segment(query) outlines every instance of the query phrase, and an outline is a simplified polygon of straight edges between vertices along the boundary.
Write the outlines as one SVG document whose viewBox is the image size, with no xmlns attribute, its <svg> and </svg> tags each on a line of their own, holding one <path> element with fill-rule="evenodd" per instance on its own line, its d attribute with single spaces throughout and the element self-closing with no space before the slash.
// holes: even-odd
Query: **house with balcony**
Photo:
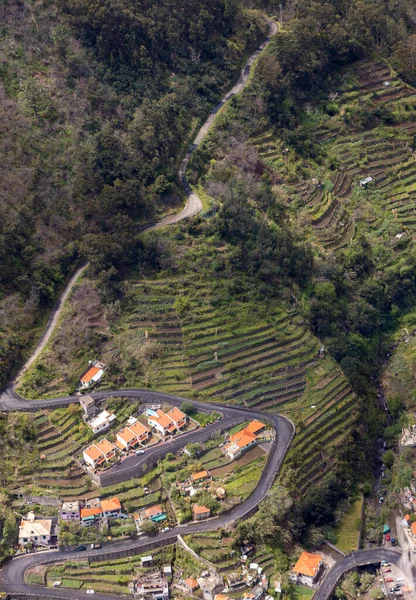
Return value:
<svg viewBox="0 0 416 600">
<path fill-rule="evenodd" d="M 103 439 L 99 443 L 90 445 L 87 449 L 83 451 L 83 456 L 85 463 L 93 469 L 95 469 L 101 466 L 112 459 L 116 456 L 116 449 L 114 445 L 110 443 L 107 439 Z"/>
<path fill-rule="evenodd" d="M 81 522 L 83 526 L 90 526 L 100 522 L 103 516 L 101 506 L 94 506 L 92 507 L 88 507 L 81 509 L 80 515 L 81 517 Z"/>
<path fill-rule="evenodd" d="M 186 425 L 188 418 L 186 414 L 176 407 L 173 407 L 167 414 L 167 416 L 171 419 L 175 426 L 177 430 L 182 430 Z"/>
<path fill-rule="evenodd" d="M 228 443 L 224 446 L 223 451 L 231 460 L 234 460 L 259 442 L 259 434 L 265 430 L 266 426 L 261 422 L 254 420 L 249 423 L 246 427 L 234 434 L 230 435 Z"/>
<path fill-rule="evenodd" d="M 148 428 L 137 420 L 134 424 L 126 426 L 118 432 L 116 436 L 117 441 L 124 450 L 128 451 L 128 450 L 146 442 L 148 439 L 150 432 L 149 428 Z"/>
<path fill-rule="evenodd" d="M 158 409 L 155 411 L 149 409 L 147 412 L 148 416 L 148 422 L 150 427 L 154 428 L 157 432 L 163 436 L 171 435 L 177 431 L 177 427 L 171 418 L 165 413 L 160 409 Z"/>
<path fill-rule="evenodd" d="M 101 500 L 101 506 L 102 514 L 104 518 L 116 518 L 120 516 L 122 511 L 121 501 L 117 497 L 113 497 L 113 498 Z"/>
</svg>

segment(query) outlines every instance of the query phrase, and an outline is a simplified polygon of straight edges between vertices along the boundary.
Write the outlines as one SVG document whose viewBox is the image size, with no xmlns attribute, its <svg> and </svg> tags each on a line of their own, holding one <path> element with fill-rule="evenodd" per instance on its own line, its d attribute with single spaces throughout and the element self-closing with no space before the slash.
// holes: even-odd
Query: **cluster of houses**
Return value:
<svg viewBox="0 0 416 600">
<path fill-rule="evenodd" d="M 60 508 L 59 517 L 64 521 L 78 522 L 85 526 L 88 526 L 101 523 L 104 519 L 119 518 L 127 518 L 127 516 L 122 510 L 122 506 L 120 500 L 116 497 L 106 499 L 93 499 L 84 504 L 80 501 L 63 502 Z"/>
<path fill-rule="evenodd" d="M 197 493 L 202 490 L 208 490 L 212 479 L 211 474 L 207 470 L 203 470 L 198 472 L 191 474 L 191 476 L 183 482 L 176 482 L 176 486 L 178 490 L 182 496 L 188 496 L 192 497 Z"/>
<path fill-rule="evenodd" d="M 245 427 L 236 433 L 229 436 L 228 442 L 223 447 L 223 452 L 232 460 L 237 458 L 252 447 L 260 442 L 265 441 L 269 437 L 264 435 L 259 435 L 264 433 L 266 429 L 266 425 L 256 420 L 253 420 Z"/>
<path fill-rule="evenodd" d="M 93 470 L 109 466 L 122 455 L 145 445 L 150 441 L 153 431 L 164 439 L 169 436 L 182 431 L 188 422 L 188 416 L 175 406 L 166 413 L 159 409 L 147 409 L 144 414 L 147 420 L 147 425 L 133 416 L 128 419 L 127 424 L 118 431 L 114 443 L 105 438 L 99 442 L 91 444 L 83 452 L 84 464 Z M 98 413 L 95 400 L 89 396 L 80 398 L 80 403 L 84 411 L 84 418 L 95 434 L 101 433 L 108 429 L 117 417 L 105 410 Z"/>
</svg>

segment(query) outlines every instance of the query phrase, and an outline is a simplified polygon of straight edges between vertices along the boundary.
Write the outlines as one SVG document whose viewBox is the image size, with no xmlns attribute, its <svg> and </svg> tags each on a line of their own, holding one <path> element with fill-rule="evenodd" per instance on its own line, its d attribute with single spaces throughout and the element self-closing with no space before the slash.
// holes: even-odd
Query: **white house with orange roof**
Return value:
<svg viewBox="0 0 416 600">
<path fill-rule="evenodd" d="M 164 436 L 175 433 L 177 431 L 177 427 L 174 421 L 165 413 L 160 409 L 155 410 L 157 411 L 149 410 L 147 411 L 148 417 L 148 422 L 150 426 L 157 430 L 160 434 Z"/>
<path fill-rule="evenodd" d="M 121 501 L 116 497 L 107 499 L 101 500 L 101 506 L 103 517 L 110 518 L 116 518 L 121 515 L 122 510 Z"/>
<path fill-rule="evenodd" d="M 297 583 L 301 583 L 310 586 L 314 586 L 316 583 L 324 567 L 324 564 L 322 556 L 306 552 L 302 552 L 291 573 L 291 579 Z"/>
<path fill-rule="evenodd" d="M 144 425 L 138 421 L 137 421 L 132 425 L 125 427 L 118 432 L 116 436 L 117 440 L 122 447 L 126 450 L 133 448 L 139 444 L 142 444 L 146 442 L 149 436 L 150 430 Z"/>
<path fill-rule="evenodd" d="M 210 509 L 204 506 L 198 505 L 194 505 L 192 508 L 193 515 L 195 520 L 202 520 L 210 517 Z"/>
<path fill-rule="evenodd" d="M 266 426 L 262 423 L 258 421 L 252 421 L 244 428 L 238 432 L 229 436 L 229 441 L 224 447 L 224 453 L 232 460 L 236 459 L 243 453 L 258 443 L 258 434 L 264 430 Z"/>
<path fill-rule="evenodd" d="M 83 451 L 83 457 L 85 462 L 94 469 L 107 462 L 116 456 L 116 449 L 114 445 L 110 443 L 107 439 L 104 439 L 97 443 L 98 444 L 93 444 Z"/>
<path fill-rule="evenodd" d="M 104 374 L 105 365 L 98 361 L 92 361 L 89 368 L 87 370 L 80 378 L 80 383 L 81 387 L 85 388 L 89 387 L 98 382 L 99 382 Z"/>
<path fill-rule="evenodd" d="M 173 422 L 178 430 L 180 430 L 186 425 L 187 421 L 188 418 L 186 414 L 182 412 L 179 408 L 175 407 L 174 406 L 167 414 L 167 415 Z"/>
</svg>

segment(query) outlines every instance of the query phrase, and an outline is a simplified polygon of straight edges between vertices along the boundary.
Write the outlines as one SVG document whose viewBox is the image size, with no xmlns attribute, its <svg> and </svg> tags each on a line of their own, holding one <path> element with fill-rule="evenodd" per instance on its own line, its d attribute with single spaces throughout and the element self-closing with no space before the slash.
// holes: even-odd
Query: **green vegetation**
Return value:
<svg viewBox="0 0 416 600">
<path fill-rule="evenodd" d="M 335 530 L 336 540 L 337 538 L 336 544 L 339 549 L 346 554 L 358 549 L 358 545 L 359 535 L 362 524 L 362 517 L 361 517 L 363 505 L 363 497 L 354 502 L 343 516 L 339 525 Z"/>
<path fill-rule="evenodd" d="M 126 270 L 155 260 L 155 248 L 144 246 L 136 237 L 137 224 L 153 220 L 161 212 L 179 209 L 183 192 L 177 180 L 177 166 L 195 128 L 237 74 L 242 59 L 264 34 L 264 21 L 258 13 L 246 10 L 238 3 L 213 0 L 198 2 L 161 0 L 155 8 L 126 0 L 109 4 L 103 0 L 93 5 L 83 0 L 60 0 L 57 4 L 38 3 L 35 8 L 26 0 L 19 6 L 12 0 L 5 3 L 2 16 L 0 76 L 4 114 L 1 147 L 5 196 L 0 207 L 1 296 L 0 385 L 6 384 L 39 334 L 44 320 L 74 264 L 90 259 L 90 271 L 98 278 L 101 296 L 109 303 L 115 302 Z M 11 211 L 8 198 L 14 198 Z"/>
</svg>

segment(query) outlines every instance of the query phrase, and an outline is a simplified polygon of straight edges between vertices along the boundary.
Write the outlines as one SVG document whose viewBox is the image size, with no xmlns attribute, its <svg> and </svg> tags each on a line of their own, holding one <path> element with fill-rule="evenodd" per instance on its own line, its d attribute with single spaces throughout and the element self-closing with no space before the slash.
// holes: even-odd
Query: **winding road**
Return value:
<svg viewBox="0 0 416 600">
<path fill-rule="evenodd" d="M 90 550 L 82 553 L 83 558 L 89 557 L 103 560 L 106 556 L 123 557 L 149 551 L 157 545 L 171 544 L 177 540 L 177 536 L 223 528 L 253 514 L 270 489 L 293 438 L 296 429 L 290 420 L 282 416 L 258 412 L 241 407 L 192 401 L 195 407 L 203 412 L 220 411 L 222 419 L 201 430 L 180 436 L 168 443 L 146 450 L 145 456 L 130 456 L 101 476 L 101 485 L 105 487 L 138 475 L 144 465 L 154 464 L 169 452 L 176 452 L 186 444 L 204 440 L 213 434 L 230 428 L 235 424 L 254 418 L 267 421 L 277 432 L 271 447 L 266 465 L 256 488 L 246 501 L 229 512 L 208 520 L 178 526 L 167 532 L 138 539 L 112 543 L 99 550 Z M 17 557 L 9 561 L 0 571 L 0 591 L 8 592 L 11 598 L 49 597 L 62 600 L 86 597 L 85 593 L 78 590 L 47 588 L 27 585 L 24 581 L 24 573 L 29 567 L 45 563 L 51 563 L 80 557 L 79 553 L 63 551 L 51 551 Z M 268 18 L 269 36 L 248 60 L 237 82 L 213 110 L 199 131 L 180 165 L 179 176 L 187 199 L 185 207 L 179 214 L 166 217 L 159 222 L 144 229 L 141 233 L 159 229 L 196 215 L 202 210 L 202 201 L 190 186 L 186 178 L 186 171 L 191 157 L 214 123 L 215 116 L 222 106 L 243 89 L 248 80 L 251 66 L 278 29 L 276 23 Z M 65 406 L 75 401 L 73 396 L 40 401 L 27 400 L 19 396 L 14 389 L 16 382 L 39 356 L 49 340 L 61 314 L 63 306 L 77 281 L 87 268 L 87 264 L 78 268 L 68 283 L 51 314 L 46 327 L 33 353 L 10 385 L 0 396 L 0 410 L 4 412 L 15 411 L 34 411 Z M 328 572 L 313 600 L 328 600 L 342 574 L 355 567 L 387 560 L 399 565 L 403 555 L 398 551 L 379 549 L 358 551 L 337 562 Z M 143 403 L 154 404 L 163 402 L 178 406 L 187 399 L 159 392 L 139 389 L 95 392 L 90 395 L 100 399 L 117 396 L 139 398 Z M 96 600 L 109 600 L 110 596 L 106 594 L 94 594 Z"/>
</svg>

